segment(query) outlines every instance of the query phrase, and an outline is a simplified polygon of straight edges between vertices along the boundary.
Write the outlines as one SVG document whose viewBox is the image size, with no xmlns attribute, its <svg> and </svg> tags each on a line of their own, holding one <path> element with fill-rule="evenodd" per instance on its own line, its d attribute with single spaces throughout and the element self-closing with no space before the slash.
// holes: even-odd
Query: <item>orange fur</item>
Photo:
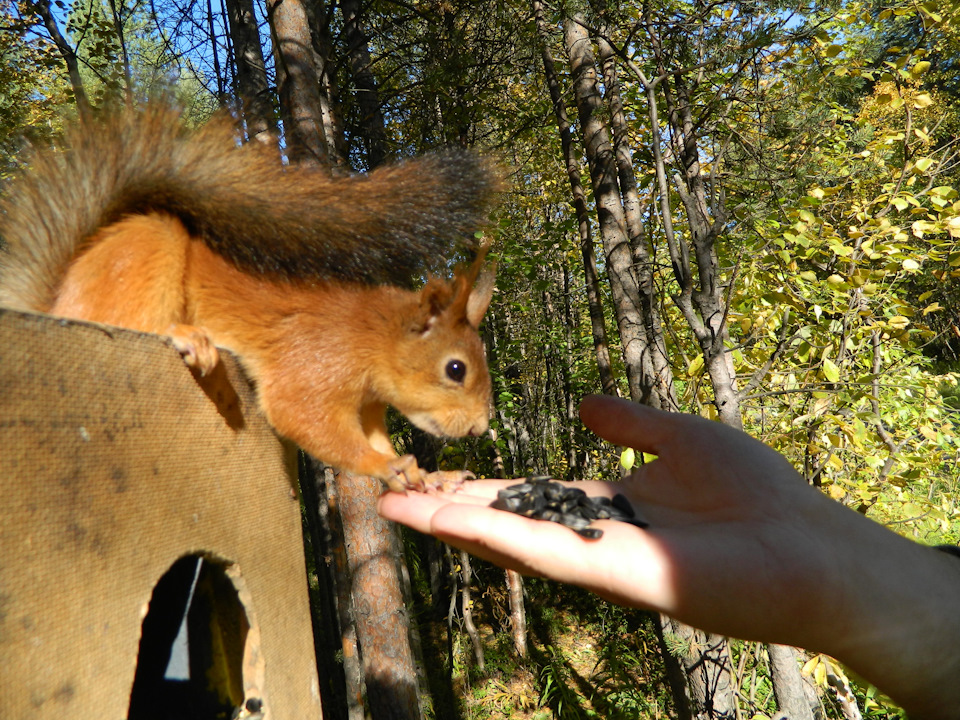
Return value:
<svg viewBox="0 0 960 720">
<path fill-rule="evenodd" d="M 449 436 L 478 435 L 486 430 L 490 392 L 483 347 L 476 330 L 491 295 L 491 277 L 472 287 L 475 268 L 449 282 L 433 279 L 421 291 L 330 281 L 319 283 L 269 279 L 242 271 L 189 234 L 178 219 L 166 214 L 129 217 L 100 231 L 70 265 L 59 286 L 50 313 L 175 336 L 188 360 L 204 340 L 236 352 L 256 383 L 261 406 L 275 429 L 323 461 L 352 471 L 381 478 L 393 489 L 421 488 L 451 480 L 448 475 L 426 476 L 409 457 L 397 458 L 384 423 L 385 408 L 391 404 L 427 432 Z M 445 368 L 452 358 L 466 364 L 462 382 L 448 378 Z M 193 360 L 202 372 L 212 369 L 217 355 Z"/>
<path fill-rule="evenodd" d="M 261 405 L 275 429 L 327 463 L 384 479 L 392 489 L 425 488 L 451 480 L 448 474 L 425 476 L 411 456 L 396 457 L 384 423 L 384 409 L 392 404 L 422 429 L 444 436 L 476 435 L 486 430 L 491 385 L 477 328 L 492 294 L 493 271 L 480 273 L 483 251 L 472 266 L 449 281 L 433 278 L 419 291 L 408 290 L 415 278 L 442 266 L 457 247 L 469 246 L 501 184 L 495 168 L 472 152 L 454 150 L 382 168 L 363 176 L 335 177 L 321 169 L 281 165 L 275 153 L 256 144 L 237 144 L 230 118 L 221 118 L 196 131 L 183 127 L 178 109 L 156 102 L 68 132 L 61 151 L 35 154 L 28 169 L 6 188 L 0 209 L 0 304 L 169 335 L 187 364 L 203 375 L 218 364 L 217 345 L 234 351 L 256 382 Z"/>
</svg>

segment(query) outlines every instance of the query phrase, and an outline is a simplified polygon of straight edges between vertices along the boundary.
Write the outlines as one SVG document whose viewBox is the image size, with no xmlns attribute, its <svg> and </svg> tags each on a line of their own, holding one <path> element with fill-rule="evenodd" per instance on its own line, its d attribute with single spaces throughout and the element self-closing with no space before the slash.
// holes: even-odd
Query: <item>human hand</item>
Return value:
<svg viewBox="0 0 960 720">
<path fill-rule="evenodd" d="M 561 525 L 524 518 L 487 507 L 498 490 L 517 481 L 473 481 L 454 494 L 385 494 L 380 501 L 380 513 L 501 565 L 583 586 L 616 603 L 659 610 L 704 629 L 747 638 L 789 635 L 798 617 L 808 617 L 831 599 L 818 597 L 826 589 L 822 580 L 833 560 L 817 536 L 820 524 L 810 521 L 830 514 L 835 504 L 807 485 L 782 456 L 744 433 L 695 416 L 661 412 L 622 400 L 602 396 L 586 398 L 580 410 L 583 421 L 603 438 L 659 456 L 623 481 L 576 483 L 590 495 L 625 495 L 650 528 L 645 530 L 611 520 L 596 523 L 605 533 L 599 540 L 586 540 Z M 766 620 L 758 622 L 758 607 L 769 609 Z"/>
<path fill-rule="evenodd" d="M 960 617 L 954 605 L 960 594 L 960 561 L 910 541 L 821 494 L 807 484 L 780 454 L 740 431 L 694 416 L 662 412 L 611 397 L 588 397 L 580 407 L 584 423 L 606 440 L 659 456 L 620 482 L 577 482 L 589 495 L 623 494 L 649 526 L 646 530 L 612 520 L 595 523 L 605 532 L 600 539 L 586 539 L 556 523 L 532 520 L 488 507 L 499 489 L 517 480 L 472 481 L 456 494 L 384 494 L 378 503 L 381 514 L 503 566 L 585 587 L 616 603 L 658 610 L 701 629 L 741 638 L 794 645 L 834 655 L 889 694 L 915 718 L 960 718 L 960 685 L 954 681 L 960 669 Z"/>
</svg>

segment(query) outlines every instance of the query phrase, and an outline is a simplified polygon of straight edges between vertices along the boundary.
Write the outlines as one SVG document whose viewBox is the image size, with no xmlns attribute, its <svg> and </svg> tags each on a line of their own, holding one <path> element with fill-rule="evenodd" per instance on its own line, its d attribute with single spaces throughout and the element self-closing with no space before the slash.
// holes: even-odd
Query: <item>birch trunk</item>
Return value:
<svg viewBox="0 0 960 720">
<path fill-rule="evenodd" d="M 577 17 L 564 18 L 564 41 L 570 64 L 582 136 L 590 171 L 601 237 L 607 261 L 606 265 L 621 342 L 631 398 L 645 404 L 653 404 L 655 375 L 648 348 L 649 344 L 642 315 L 639 288 L 633 270 L 633 262 L 619 186 L 616 160 L 607 129 L 602 119 L 602 100 L 599 92 L 595 59 L 589 35 Z"/>
<path fill-rule="evenodd" d="M 585 191 L 580 178 L 580 169 L 572 138 L 573 133 L 557 78 L 554 59 L 550 50 L 550 38 L 543 15 L 543 8 L 541 0 L 532 0 L 532 7 L 541 41 L 545 78 L 550 93 L 561 141 L 577 222 L 585 276 L 585 286 L 593 340 L 602 392 L 609 395 L 619 395 L 610 359 L 605 317 L 601 297 L 598 272 Z"/>
<path fill-rule="evenodd" d="M 320 86 L 311 30 L 307 12 L 301 0 L 267 0 L 267 9 L 273 38 L 280 109 L 283 120 L 288 158 L 293 162 L 328 165 L 330 160 L 324 130 Z"/>
</svg>

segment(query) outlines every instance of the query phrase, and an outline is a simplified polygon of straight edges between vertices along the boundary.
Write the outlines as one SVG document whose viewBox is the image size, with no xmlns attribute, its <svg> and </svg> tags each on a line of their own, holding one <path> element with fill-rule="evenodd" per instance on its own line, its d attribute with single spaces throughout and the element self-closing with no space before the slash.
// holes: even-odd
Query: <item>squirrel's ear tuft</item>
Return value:
<svg viewBox="0 0 960 720">
<path fill-rule="evenodd" d="M 483 242 L 473 263 L 465 270 L 458 272 L 454 280 L 455 294 L 453 302 L 453 311 L 466 319 L 469 324 L 476 329 L 479 325 L 488 307 L 492 297 L 496 273 L 496 264 L 492 262 L 485 264 L 485 260 L 490 243 Z"/>
<path fill-rule="evenodd" d="M 450 283 L 440 278 L 431 277 L 419 292 L 420 299 L 417 317 L 413 327 L 414 332 L 425 333 L 431 329 L 438 319 L 450 306 L 454 298 L 454 289 Z"/>
<path fill-rule="evenodd" d="M 465 309 L 466 318 L 472 327 L 478 328 L 481 321 L 490 304 L 495 284 L 496 272 L 496 262 L 491 262 L 484 268 L 472 289 L 470 290 Z"/>
</svg>

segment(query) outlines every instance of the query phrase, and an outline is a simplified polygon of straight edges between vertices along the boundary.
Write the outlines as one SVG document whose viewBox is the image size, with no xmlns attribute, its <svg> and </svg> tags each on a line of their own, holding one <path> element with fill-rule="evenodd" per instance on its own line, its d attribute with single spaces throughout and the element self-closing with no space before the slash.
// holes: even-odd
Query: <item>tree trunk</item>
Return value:
<svg viewBox="0 0 960 720">
<path fill-rule="evenodd" d="M 550 93 L 559 132 L 577 220 L 585 277 L 585 287 L 594 345 L 601 385 L 601 390 L 604 394 L 619 395 L 610 359 L 608 342 L 596 260 L 585 190 L 580 179 L 580 169 L 572 139 L 572 128 L 568 119 L 556 72 L 554 59 L 550 50 L 550 38 L 543 15 L 543 8 L 540 0 L 532 0 L 532 6 L 541 40 L 541 50 L 546 81 Z"/>
<path fill-rule="evenodd" d="M 385 123 L 381 108 L 379 92 L 376 78 L 371 68 L 371 57 L 368 45 L 368 38 L 361 26 L 360 12 L 362 4 L 357 0 L 341 0 L 340 5 L 344 19 L 343 34 L 347 44 L 347 53 L 356 90 L 356 101 L 360 111 L 360 124 L 359 133 L 363 139 L 366 151 L 368 167 L 372 168 L 382 164 L 388 157 Z"/>
<path fill-rule="evenodd" d="M 564 439 L 566 449 L 567 467 L 566 480 L 572 480 L 583 477 L 576 441 L 576 428 L 578 424 L 577 398 L 574 397 L 571 375 L 575 354 L 575 342 L 573 336 L 575 324 L 571 295 L 571 272 L 567 261 L 564 257 L 562 272 L 563 276 L 563 296 L 564 358 L 562 363 L 563 377 L 563 391 L 566 433 Z"/>
<path fill-rule="evenodd" d="M 272 99 L 253 1 L 249 0 L 224 0 L 235 57 L 237 85 L 236 91 L 242 115 L 245 121 L 248 138 L 268 142 L 278 130 L 272 106 Z"/>
<path fill-rule="evenodd" d="M 299 476 L 301 491 L 318 583 L 318 596 L 313 615 L 323 714 L 329 720 L 364 720 L 363 681 L 350 593 L 350 580 L 333 472 L 311 457 L 302 454 Z M 335 660 L 338 653 L 342 658 L 341 663 Z"/>
<path fill-rule="evenodd" d="M 646 333 L 649 343 L 647 349 L 654 372 L 654 385 L 651 404 L 660 409 L 679 410 L 673 383 L 673 373 L 670 363 L 662 326 L 654 277 L 655 262 L 647 245 L 643 219 L 650 209 L 640 200 L 630 149 L 627 141 L 628 129 L 619 89 L 619 83 L 614 49 L 606 39 L 601 35 L 598 39 L 598 52 L 604 79 L 605 97 L 610 110 L 610 119 L 621 194 L 623 199 L 624 216 L 634 259 L 643 318 L 646 324 Z"/>
<path fill-rule="evenodd" d="M 645 352 L 649 341 L 641 312 L 642 304 L 636 279 L 632 273 L 632 259 L 619 185 L 619 171 L 607 131 L 599 117 L 600 96 L 597 86 L 595 62 L 589 36 L 580 18 L 576 16 L 564 20 L 565 42 L 570 59 L 582 130 L 590 166 L 600 225 L 608 261 L 607 266 L 620 328 L 632 399 L 652 405 L 656 384 L 656 376 L 650 354 Z M 706 634 L 672 620 L 672 633 L 684 649 L 679 658 L 685 669 L 695 717 L 726 718 L 735 716 L 736 706 L 732 688 L 729 649 L 725 638 Z"/>
<path fill-rule="evenodd" d="M 395 719 L 410 720 L 422 718 L 418 693 L 418 684 L 408 632 L 409 623 L 395 560 L 398 553 L 395 534 L 389 524 L 376 514 L 376 500 L 380 491 L 380 482 L 372 478 L 340 472 L 336 479 L 350 575 L 353 581 L 352 597 L 366 686 L 368 709 L 375 720 Z"/>
<path fill-rule="evenodd" d="M 506 570 L 505 574 L 509 597 L 509 605 L 511 628 L 515 651 L 518 657 L 527 657 L 527 627 L 524 600 L 523 576 L 515 570 Z"/>
<path fill-rule="evenodd" d="M 714 186 L 710 201 L 700 161 L 699 123 L 694 120 L 692 107 L 693 89 L 687 75 L 667 73 L 659 37 L 648 27 L 667 113 L 673 157 L 678 161 L 682 175 L 675 177 L 675 185 L 687 218 L 689 239 L 674 236 L 665 179 L 666 175 L 665 161 L 658 151 L 660 142 L 656 96 L 651 83 L 647 84 L 656 170 L 660 183 L 662 216 L 675 275 L 681 289 L 674 299 L 683 314 L 701 349 L 720 422 L 742 430 L 740 400 L 732 357 L 727 350 L 729 335 L 727 322 L 728 296 L 735 279 L 735 271 L 728 281 L 729 287 L 721 287 L 720 268 L 715 242 L 723 231 L 727 215 L 722 196 Z M 803 681 L 793 653 L 776 648 L 770 654 L 772 671 L 784 697 L 803 697 Z M 729 651 L 725 643 L 715 642 L 712 636 L 707 638 L 706 647 L 726 656 L 725 660 L 718 657 L 710 665 L 726 675 L 730 674 Z M 717 688 L 730 681 L 718 680 Z M 691 266 L 691 257 L 696 265 L 696 274 Z M 735 704 L 731 693 L 731 711 Z"/>
<path fill-rule="evenodd" d="M 331 34 L 332 17 L 336 3 L 308 2 L 305 7 L 313 38 L 313 55 L 319 80 L 319 100 L 320 112 L 328 156 L 331 163 L 341 168 L 349 168 L 349 148 L 347 143 L 340 105 L 340 91 L 336 76 L 338 57 Z"/>
<path fill-rule="evenodd" d="M 459 557 L 462 581 L 461 586 L 461 611 L 465 629 L 472 645 L 478 669 L 483 672 L 485 668 L 485 662 L 482 642 L 473 619 L 472 592 L 473 573 L 469 553 L 460 550 Z"/>
<path fill-rule="evenodd" d="M 788 646 L 769 644 L 767 648 L 771 671 L 771 679 L 779 710 L 790 720 L 814 720 L 814 709 L 817 705 L 814 697 L 814 706 L 810 703 L 803 679 L 799 672 L 796 649 Z"/>
<path fill-rule="evenodd" d="M 267 9 L 273 37 L 280 111 L 283 119 L 287 151 L 290 162 L 329 165 L 329 156 L 325 136 L 319 80 L 311 30 L 306 10 L 301 0 L 267 0 Z"/>
<path fill-rule="evenodd" d="M 633 263 L 620 192 L 616 162 L 608 132 L 602 120 L 602 102 L 598 87 L 596 65 L 590 38 L 577 17 L 564 18 L 564 41 L 570 63 L 582 135 L 590 170 L 601 236 L 607 260 L 606 266 L 621 342 L 631 398 L 645 404 L 652 404 L 655 382 L 655 375 L 650 357 L 637 282 L 633 270 Z"/>
</svg>

